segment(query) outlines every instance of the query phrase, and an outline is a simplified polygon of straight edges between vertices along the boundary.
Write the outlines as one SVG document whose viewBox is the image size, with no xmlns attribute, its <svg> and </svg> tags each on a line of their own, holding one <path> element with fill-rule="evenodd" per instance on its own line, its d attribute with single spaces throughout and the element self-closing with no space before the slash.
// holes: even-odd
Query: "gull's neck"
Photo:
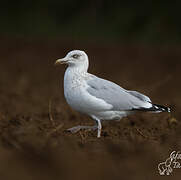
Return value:
<svg viewBox="0 0 181 180">
<path fill-rule="evenodd" d="M 81 64 L 82 63 L 79 64 L 69 65 L 66 71 L 69 72 L 73 73 L 74 74 L 81 74 L 79 75 L 83 74 L 87 74 L 88 68 L 88 63 L 83 63 Z"/>
<path fill-rule="evenodd" d="M 70 64 L 66 70 L 64 77 L 64 91 L 65 93 L 67 89 L 70 89 L 74 87 L 78 87 L 82 85 L 82 80 L 86 79 L 85 78 L 89 77 L 89 73 L 87 71 L 88 67 L 86 67 L 81 65 L 77 66 L 78 65 L 74 66 L 76 65 L 72 66 Z"/>
</svg>

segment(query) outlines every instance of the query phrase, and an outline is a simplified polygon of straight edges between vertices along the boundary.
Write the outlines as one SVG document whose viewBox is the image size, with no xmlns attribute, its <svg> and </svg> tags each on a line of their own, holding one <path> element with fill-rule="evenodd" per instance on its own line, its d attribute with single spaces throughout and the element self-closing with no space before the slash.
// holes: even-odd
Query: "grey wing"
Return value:
<svg viewBox="0 0 181 180">
<path fill-rule="evenodd" d="M 136 91 L 128 91 L 127 89 L 127 92 L 136 97 L 143 101 L 146 101 L 151 103 L 151 101 L 149 97 L 143 94 Z"/>
<path fill-rule="evenodd" d="M 136 109 L 142 107 L 144 107 L 143 108 L 148 106 L 147 101 L 143 100 L 143 98 L 139 98 L 138 95 L 139 94 L 140 96 L 140 93 L 135 93 L 137 95 L 132 95 L 134 94 L 132 91 L 131 93 L 128 91 L 122 88 L 118 85 L 110 81 L 109 81 L 93 76 L 91 79 L 87 80 L 88 87 L 87 89 L 88 93 L 98 98 L 102 99 L 113 106 L 113 110 L 129 110 Z"/>
</svg>

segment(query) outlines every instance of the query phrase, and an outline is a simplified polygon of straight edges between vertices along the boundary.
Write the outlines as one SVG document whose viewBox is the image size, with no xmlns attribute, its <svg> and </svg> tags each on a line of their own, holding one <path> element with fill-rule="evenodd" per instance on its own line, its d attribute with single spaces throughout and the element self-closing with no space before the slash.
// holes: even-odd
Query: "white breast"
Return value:
<svg viewBox="0 0 181 180">
<path fill-rule="evenodd" d="M 88 78 L 88 73 L 84 73 L 80 74 L 81 73 L 77 72 L 70 68 L 67 68 L 64 78 L 64 95 L 68 104 L 74 109 L 78 111 L 89 115 L 93 115 L 95 113 L 102 111 L 110 110 L 112 107 L 113 106 L 109 104 L 102 100 L 95 97 L 91 95 L 86 91 L 87 87 L 86 78 Z"/>
</svg>

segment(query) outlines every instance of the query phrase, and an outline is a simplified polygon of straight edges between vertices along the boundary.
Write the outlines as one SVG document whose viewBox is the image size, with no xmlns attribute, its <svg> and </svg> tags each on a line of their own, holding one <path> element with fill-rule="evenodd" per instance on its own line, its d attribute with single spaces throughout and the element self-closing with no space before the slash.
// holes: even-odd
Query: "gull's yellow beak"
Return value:
<svg viewBox="0 0 181 180">
<path fill-rule="evenodd" d="M 57 59 L 54 65 L 56 66 L 62 64 L 66 64 L 67 63 L 67 59 L 65 58 L 61 58 L 63 59 Z"/>
</svg>

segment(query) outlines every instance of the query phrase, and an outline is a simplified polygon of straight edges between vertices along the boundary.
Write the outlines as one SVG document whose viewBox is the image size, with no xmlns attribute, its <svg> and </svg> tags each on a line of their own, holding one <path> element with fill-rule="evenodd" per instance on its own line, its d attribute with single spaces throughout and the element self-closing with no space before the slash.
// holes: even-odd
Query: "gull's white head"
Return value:
<svg viewBox="0 0 181 180">
<path fill-rule="evenodd" d="M 60 59 L 58 59 L 55 63 L 55 65 L 64 64 L 68 64 L 70 68 L 71 67 L 76 67 L 80 68 L 79 67 L 84 69 L 87 70 L 88 68 L 88 64 L 89 64 L 88 60 L 88 56 L 87 55 L 84 51 L 78 50 L 72 50 L 74 51 L 70 51 L 64 58 Z"/>
</svg>

